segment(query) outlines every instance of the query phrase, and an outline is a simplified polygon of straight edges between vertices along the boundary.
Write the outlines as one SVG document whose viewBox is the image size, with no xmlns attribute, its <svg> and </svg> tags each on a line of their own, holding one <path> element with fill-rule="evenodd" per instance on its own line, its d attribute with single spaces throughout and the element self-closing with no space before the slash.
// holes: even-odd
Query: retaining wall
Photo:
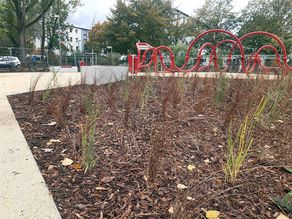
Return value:
<svg viewBox="0 0 292 219">
<path fill-rule="evenodd" d="M 99 85 L 122 80 L 127 76 L 128 72 L 128 67 L 120 66 L 82 66 L 81 69 L 81 82 L 85 84 L 94 84 L 94 83 Z"/>
</svg>

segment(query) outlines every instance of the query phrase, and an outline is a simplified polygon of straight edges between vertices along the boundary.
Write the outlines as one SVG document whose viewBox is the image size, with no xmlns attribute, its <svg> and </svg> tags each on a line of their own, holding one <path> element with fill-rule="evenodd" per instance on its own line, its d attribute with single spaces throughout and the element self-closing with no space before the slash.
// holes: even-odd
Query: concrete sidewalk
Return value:
<svg viewBox="0 0 292 219">
<path fill-rule="evenodd" d="M 5 96 L 18 93 L 28 92 L 31 79 L 37 77 L 38 73 L 0 73 L 0 219 L 16 219 L 20 218 L 29 219 L 57 219 L 61 218 L 59 213 L 45 183 L 27 143 L 19 127 L 9 103 Z M 80 82 L 80 73 L 58 73 L 59 81 L 57 86 L 67 86 L 70 80 L 72 85 Z M 37 86 L 37 90 L 43 89 L 47 86 L 48 80 L 52 77 L 52 73 L 43 73 Z"/>
</svg>

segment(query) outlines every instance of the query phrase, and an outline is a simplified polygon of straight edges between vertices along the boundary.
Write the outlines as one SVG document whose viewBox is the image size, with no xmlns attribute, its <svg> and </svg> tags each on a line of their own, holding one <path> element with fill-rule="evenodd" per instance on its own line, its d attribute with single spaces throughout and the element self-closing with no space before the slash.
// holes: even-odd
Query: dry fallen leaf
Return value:
<svg viewBox="0 0 292 219">
<path fill-rule="evenodd" d="M 81 170 L 82 168 L 82 164 L 80 163 L 75 163 L 71 166 L 76 170 Z"/>
<path fill-rule="evenodd" d="M 174 208 L 172 207 L 170 207 L 168 211 L 171 215 L 172 214 L 174 213 Z"/>
<path fill-rule="evenodd" d="M 49 142 L 46 143 L 46 145 L 52 145 L 54 143 L 60 143 L 61 141 L 57 139 L 50 139 Z"/>
<path fill-rule="evenodd" d="M 276 219 L 289 219 L 289 218 L 281 213 L 280 212 L 280 216 L 279 214 Z"/>
<path fill-rule="evenodd" d="M 74 214 L 76 215 L 78 219 L 84 219 L 84 217 L 77 213 Z"/>
<path fill-rule="evenodd" d="M 206 218 L 209 219 L 219 219 L 219 216 L 220 212 L 215 210 L 210 210 L 206 211 Z"/>
<path fill-rule="evenodd" d="M 45 148 L 41 150 L 45 151 L 44 152 L 48 153 L 53 151 L 54 150 L 49 148 Z"/>
<path fill-rule="evenodd" d="M 95 189 L 99 191 L 104 190 L 108 190 L 106 188 L 102 187 L 96 187 Z"/>
<path fill-rule="evenodd" d="M 101 182 L 108 183 L 112 181 L 115 177 L 116 176 L 111 176 L 113 177 L 106 177 L 102 178 Z"/>
<path fill-rule="evenodd" d="M 204 161 L 207 165 L 208 163 L 209 165 L 210 161 L 209 159 L 205 159 Z"/>
<path fill-rule="evenodd" d="M 68 158 L 65 158 L 62 162 L 63 167 L 64 166 L 68 166 L 72 164 L 73 164 L 74 161 Z"/>
<path fill-rule="evenodd" d="M 55 121 L 52 122 L 46 125 L 50 126 L 53 126 L 57 124 L 57 122 L 53 122 Z"/>
<path fill-rule="evenodd" d="M 190 200 L 191 201 L 195 199 L 189 196 L 187 196 L 187 200 Z"/>
<path fill-rule="evenodd" d="M 186 189 L 188 187 L 183 184 L 177 184 L 177 188 L 180 189 Z"/>
<path fill-rule="evenodd" d="M 49 165 L 48 168 L 48 170 L 50 170 L 54 168 L 56 166 L 52 165 Z"/>
<path fill-rule="evenodd" d="M 195 168 L 195 166 L 190 164 L 187 166 L 187 168 L 190 172 L 191 171 Z"/>
</svg>

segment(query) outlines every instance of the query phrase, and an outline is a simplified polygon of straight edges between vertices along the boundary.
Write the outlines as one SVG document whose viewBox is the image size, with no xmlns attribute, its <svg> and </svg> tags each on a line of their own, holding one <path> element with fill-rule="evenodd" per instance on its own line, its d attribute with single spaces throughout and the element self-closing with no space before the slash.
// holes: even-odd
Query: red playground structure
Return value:
<svg viewBox="0 0 292 219">
<path fill-rule="evenodd" d="M 132 54 L 128 56 L 128 62 L 129 72 L 133 74 L 149 71 L 152 72 L 184 73 L 208 71 L 213 70 L 213 71 L 224 72 L 230 71 L 230 68 L 235 58 L 239 67 L 237 70 L 246 74 L 252 73 L 257 71 L 266 73 L 275 72 L 282 72 L 283 75 L 286 75 L 288 71 L 292 71 L 292 67 L 288 63 L 288 55 L 284 43 L 275 35 L 267 32 L 259 31 L 249 33 L 239 38 L 230 32 L 225 30 L 218 29 L 214 29 L 203 32 L 194 39 L 190 43 L 186 52 L 184 62 L 181 66 L 177 66 L 175 60 L 175 55 L 170 47 L 162 46 L 154 47 L 147 43 L 141 42 L 136 43 L 137 51 L 137 55 Z M 243 46 L 253 37 L 258 37 L 263 36 L 272 39 L 273 45 L 264 45 L 259 48 L 253 48 L 252 54 L 246 55 L 244 50 L 248 48 Z M 262 60 L 261 55 L 264 51 L 268 51 L 273 54 L 274 60 L 274 66 L 266 66 Z M 198 45 L 199 40 L 203 41 L 203 37 L 210 35 L 215 39 L 215 34 L 220 34 L 219 41 L 214 43 L 206 42 L 200 47 Z M 225 61 L 220 66 L 218 52 L 224 45 L 227 49 Z M 207 60 L 203 58 L 207 56 Z"/>
</svg>

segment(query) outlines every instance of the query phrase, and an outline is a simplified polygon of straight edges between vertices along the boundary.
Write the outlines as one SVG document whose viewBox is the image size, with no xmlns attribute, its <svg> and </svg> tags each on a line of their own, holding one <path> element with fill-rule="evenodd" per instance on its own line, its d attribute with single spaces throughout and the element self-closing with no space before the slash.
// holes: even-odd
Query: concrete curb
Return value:
<svg viewBox="0 0 292 219">
<path fill-rule="evenodd" d="M 61 217 L 36 163 L 28 145 L 19 127 L 9 103 L 5 96 L 18 93 L 28 92 L 31 79 L 37 76 L 37 73 L 1 73 L 0 76 L 0 166 L 0 219 L 60 219 Z M 59 86 L 67 86 L 69 79 L 72 84 L 80 82 L 80 73 L 61 73 L 59 79 Z M 45 88 L 49 79 L 52 77 L 52 73 L 43 73 L 36 90 L 40 90 Z"/>
</svg>

